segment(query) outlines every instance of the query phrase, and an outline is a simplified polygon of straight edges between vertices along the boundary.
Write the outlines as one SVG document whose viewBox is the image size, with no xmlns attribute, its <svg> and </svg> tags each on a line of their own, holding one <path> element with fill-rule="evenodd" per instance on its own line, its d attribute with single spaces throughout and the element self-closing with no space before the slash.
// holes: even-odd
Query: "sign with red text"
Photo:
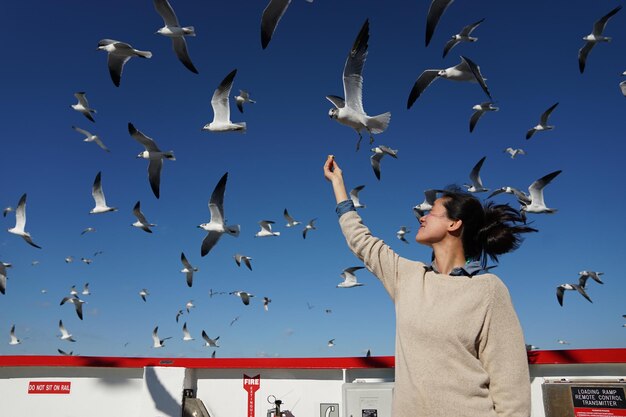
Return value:
<svg viewBox="0 0 626 417">
<path fill-rule="evenodd" d="M 572 387 L 572 397 L 574 408 L 575 417 L 622 417 L 626 416 L 626 401 L 623 387 L 613 387 L 591 386 L 589 387 Z"/>
<path fill-rule="evenodd" d="M 243 374 L 243 388 L 247 391 L 248 395 L 247 416 L 250 417 L 254 417 L 255 413 L 255 395 L 256 391 L 260 388 L 260 374 L 253 377 Z"/>
<path fill-rule="evenodd" d="M 71 381 L 30 381 L 28 385 L 28 394 L 70 394 L 71 385 Z"/>
</svg>

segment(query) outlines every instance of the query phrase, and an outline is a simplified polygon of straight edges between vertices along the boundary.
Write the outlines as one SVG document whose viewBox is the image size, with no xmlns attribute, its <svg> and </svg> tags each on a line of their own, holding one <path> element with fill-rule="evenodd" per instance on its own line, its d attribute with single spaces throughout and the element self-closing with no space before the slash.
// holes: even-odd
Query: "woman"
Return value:
<svg viewBox="0 0 626 417">
<path fill-rule="evenodd" d="M 336 199 L 340 226 L 351 250 L 382 283 L 394 302 L 396 314 L 395 380 L 392 416 L 397 417 L 528 417 L 530 413 L 530 381 L 527 357 L 521 326 L 512 305 L 507 288 L 497 276 L 485 272 L 487 257 L 497 261 L 498 255 L 515 250 L 521 242 L 519 234 L 536 230 L 522 224 L 519 213 L 507 205 L 482 205 L 476 198 L 465 192 L 446 191 L 436 200 L 430 213 L 421 218 L 415 241 L 432 247 L 434 260 L 427 264 L 400 257 L 380 239 L 373 237 L 347 196 L 341 169 L 330 155 L 324 166 L 324 175 L 332 184 Z"/>
</svg>

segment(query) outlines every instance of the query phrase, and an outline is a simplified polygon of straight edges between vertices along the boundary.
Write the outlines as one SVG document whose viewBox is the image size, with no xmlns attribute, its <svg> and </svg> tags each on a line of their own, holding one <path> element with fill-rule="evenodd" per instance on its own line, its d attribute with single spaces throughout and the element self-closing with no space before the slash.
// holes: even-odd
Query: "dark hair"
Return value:
<svg viewBox="0 0 626 417">
<path fill-rule="evenodd" d="M 516 250 L 523 240 L 521 233 L 536 232 L 537 230 L 526 225 L 524 217 L 515 209 L 507 204 L 496 204 L 489 202 L 484 205 L 475 197 L 457 187 L 442 190 L 443 205 L 446 209 L 448 218 L 462 221 L 461 237 L 466 258 L 481 261 L 482 266 L 486 267 L 487 257 L 497 263 L 498 256 Z"/>
</svg>

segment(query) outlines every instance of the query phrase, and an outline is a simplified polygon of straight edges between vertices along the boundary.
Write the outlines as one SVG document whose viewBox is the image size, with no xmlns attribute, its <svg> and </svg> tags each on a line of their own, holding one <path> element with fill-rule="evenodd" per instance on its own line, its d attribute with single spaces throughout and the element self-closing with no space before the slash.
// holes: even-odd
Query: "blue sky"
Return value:
<svg viewBox="0 0 626 417">
<path fill-rule="evenodd" d="M 591 50 L 584 75 L 578 72 L 577 53 L 594 22 L 621 2 L 455 1 L 442 17 L 428 48 L 423 45 L 428 2 L 339 0 L 293 1 L 266 50 L 261 50 L 259 28 L 265 1 L 195 2 L 171 0 L 181 24 L 195 26 L 197 37 L 187 39 L 189 53 L 200 74 L 192 74 L 175 57 L 169 39 L 155 33 L 163 24 L 150 1 L 110 1 L 96 9 L 90 2 L 21 1 L 5 5 L 5 33 L 12 34 L 4 46 L 0 135 L 2 150 L 0 206 L 15 206 L 23 193 L 28 193 L 26 229 L 43 249 L 35 249 L 13 234 L 0 233 L 0 261 L 11 263 L 6 295 L 0 297 L 0 354 L 57 354 L 57 348 L 84 355 L 131 356 L 209 356 L 214 349 L 202 347 L 201 330 L 221 339 L 217 357 L 361 356 L 369 348 L 374 355 L 394 354 L 394 314 L 392 302 L 374 276 L 365 270 L 357 272 L 362 288 L 337 289 L 342 269 L 361 264 L 348 250 L 337 223 L 332 192 L 321 171 L 326 155 L 333 153 L 343 168 L 348 188 L 363 184 L 361 214 L 370 229 L 403 256 L 426 261 L 431 251 L 413 241 L 418 224 L 410 208 L 422 201 L 424 189 L 465 183 L 473 164 L 486 155 L 481 178 L 488 189 L 509 185 L 525 190 L 537 178 L 558 169 L 564 171 L 546 189 L 546 204 L 559 210 L 554 215 L 529 215 L 539 233 L 528 235 L 520 250 L 502 257 L 496 272 L 508 286 L 528 343 L 547 349 L 626 347 L 623 263 L 626 195 L 622 189 L 626 99 L 617 87 L 626 68 L 626 10 L 611 18 L 604 33 L 614 39 Z M 341 76 L 347 54 L 366 17 L 370 19 L 369 53 L 364 71 L 364 109 L 371 115 L 392 111 L 391 125 L 375 141 L 399 150 L 397 160 L 384 158 L 380 182 L 373 175 L 366 138 L 360 151 L 355 153 L 356 132 L 328 118 L 328 95 L 343 95 Z M 462 54 L 479 65 L 500 111 L 484 115 L 471 135 L 468 128 L 473 105 L 487 100 L 479 85 L 441 80 L 434 82 L 408 111 L 405 100 L 422 70 L 457 65 Z M 247 134 L 201 132 L 201 127 L 212 120 L 211 97 L 219 82 L 234 68 L 238 69 L 231 96 L 245 88 L 257 102 L 240 114 L 231 99 L 231 120 L 247 122 Z M 239 238 L 225 236 L 205 258 L 199 255 L 204 232 L 196 226 L 209 220 L 208 201 L 216 182 L 228 171 L 224 210 L 229 222 L 242 225 Z M 143 148 L 127 133 L 128 122 L 177 156 L 163 165 L 160 200 L 154 197 L 147 182 L 146 161 L 135 157 Z M 104 52 L 96 50 L 99 39 L 112 38 L 153 53 L 151 60 L 132 59 L 126 64 L 119 89 L 110 81 Z M 555 286 L 577 280 L 580 269 L 602 271 L 605 285 L 587 284 L 592 303 L 567 292 L 563 308 L 556 303 Z M 449 36 L 482 17 L 486 19 L 474 32 L 479 42 L 459 44 L 442 60 L 442 49 Z M 91 289 L 81 322 L 70 305 L 58 306 L 73 284 L 80 288 L 88 281 Z M 91 184 L 100 170 L 108 203 L 120 211 L 92 216 Z M 549 120 L 556 128 L 525 141 L 525 131 L 536 124 L 541 113 L 555 102 L 560 103 Z M 84 91 L 96 112 L 94 124 L 70 108 L 77 91 Z M 300 228 L 286 229 L 282 215 L 284 207 L 302 223 L 317 217 L 316 228 L 303 240 Z M 155 227 L 152 235 L 131 227 L 136 200 Z M 180 260 L 181 250 L 198 269 L 192 288 L 187 288 Z M 70 128 L 74 125 L 99 135 L 112 152 L 106 153 Z M 274 220 L 278 238 L 255 238 L 259 220 Z M 245 290 L 256 295 L 248 307 L 233 295 L 208 296 L 210 291 Z M 160 337 L 172 336 L 163 349 L 152 349 L 151 331 L 158 324 Z M 232 257 L 237 252 L 252 256 L 253 271 L 237 267 Z M 59 318 L 78 341 L 70 344 L 57 338 Z M 402 224 L 412 229 L 410 244 L 399 242 L 394 234 Z M 197 305 L 177 323 L 174 315 L 191 299 Z M 9 328 L 14 324 L 22 345 L 8 346 Z M 502 149 L 522 147 L 527 154 L 511 160 Z M 182 325 L 185 321 L 196 341 L 182 342 Z M 0 218 L 4 230 L 14 226 L 14 215 Z M 137 294 L 143 287 L 151 292 L 145 304 Z M 263 296 L 273 299 L 266 313 L 261 306 Z M 517 205 L 508 195 L 494 200 Z M 96 232 L 80 236 L 85 227 L 94 227 Z M 79 261 L 81 256 L 94 259 L 90 266 Z"/>
</svg>

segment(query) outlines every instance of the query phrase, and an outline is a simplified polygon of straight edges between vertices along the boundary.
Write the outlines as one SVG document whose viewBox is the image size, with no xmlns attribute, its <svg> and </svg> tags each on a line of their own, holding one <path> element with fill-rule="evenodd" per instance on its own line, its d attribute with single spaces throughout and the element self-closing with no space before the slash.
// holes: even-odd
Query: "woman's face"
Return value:
<svg viewBox="0 0 626 417">
<path fill-rule="evenodd" d="M 430 246 L 442 240 L 448 234 L 448 227 L 451 223 L 451 221 L 447 216 L 447 211 L 443 204 L 443 198 L 438 198 L 429 213 L 421 217 L 420 224 L 416 237 L 416 242 Z"/>
</svg>

